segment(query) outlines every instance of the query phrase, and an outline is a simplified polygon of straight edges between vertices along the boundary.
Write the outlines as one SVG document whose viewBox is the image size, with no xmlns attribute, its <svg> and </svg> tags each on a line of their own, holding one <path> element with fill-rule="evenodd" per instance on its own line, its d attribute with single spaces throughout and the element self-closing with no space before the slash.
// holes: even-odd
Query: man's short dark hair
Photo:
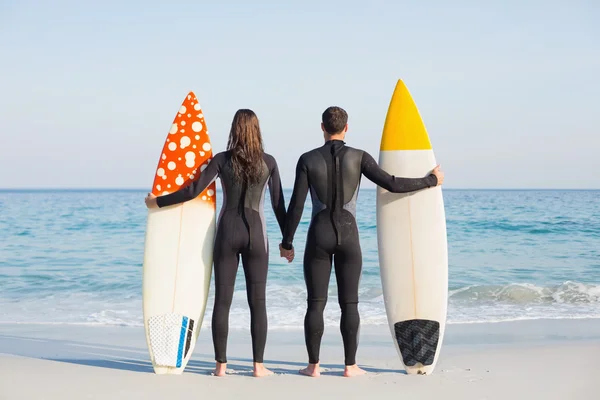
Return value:
<svg viewBox="0 0 600 400">
<path fill-rule="evenodd" d="M 339 133 L 344 130 L 348 120 L 348 116 L 345 110 L 339 107 L 333 106 L 327 108 L 322 115 L 322 121 L 326 132 L 331 135 Z"/>
</svg>

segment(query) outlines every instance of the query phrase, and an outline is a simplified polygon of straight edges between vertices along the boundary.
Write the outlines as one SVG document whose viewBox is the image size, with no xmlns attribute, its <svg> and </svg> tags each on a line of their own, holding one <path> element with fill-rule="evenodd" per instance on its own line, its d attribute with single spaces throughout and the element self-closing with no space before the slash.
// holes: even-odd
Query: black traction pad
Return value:
<svg viewBox="0 0 600 400">
<path fill-rule="evenodd" d="M 395 335 L 403 360 L 404 365 L 409 366 L 413 366 L 419 363 L 425 366 L 432 364 L 435 358 L 440 332 L 440 326 L 439 322 L 431 320 L 415 319 L 398 322 L 394 324 Z"/>
</svg>

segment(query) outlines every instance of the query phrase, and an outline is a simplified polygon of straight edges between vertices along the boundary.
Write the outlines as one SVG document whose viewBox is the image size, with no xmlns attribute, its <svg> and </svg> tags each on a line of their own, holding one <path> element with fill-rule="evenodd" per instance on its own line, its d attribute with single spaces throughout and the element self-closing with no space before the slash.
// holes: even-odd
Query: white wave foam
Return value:
<svg viewBox="0 0 600 400">
<path fill-rule="evenodd" d="M 562 304 L 600 304 L 600 285 L 588 284 L 570 281 L 567 281 L 559 285 L 549 286 L 539 286 L 528 283 L 515 283 L 503 286 L 497 285 L 485 285 L 463 287 L 449 292 L 449 296 L 452 301 L 463 302 L 479 302 L 483 303 L 496 302 L 518 304 L 526 305 L 531 304 L 555 303 Z"/>
<path fill-rule="evenodd" d="M 516 283 L 507 285 L 469 286 L 449 291 L 449 301 L 447 323 L 452 324 L 462 324 L 544 319 L 575 319 L 600 318 L 600 285 L 586 284 L 578 282 L 568 281 L 558 285 L 550 286 Z M 116 297 L 101 293 L 75 293 L 67 295 L 22 299 L 18 301 L 0 298 L 0 323 L 22 323 L 125 326 L 143 327 L 141 295 Z M 267 291 L 267 309 L 270 329 L 302 329 L 306 305 L 306 290 L 302 282 L 287 285 L 269 284 Z M 359 308 L 362 325 L 387 325 L 387 318 L 380 286 L 366 287 L 361 288 Z M 244 285 L 240 284 L 236 288 L 230 315 L 230 326 L 234 329 L 249 329 L 250 317 Z M 337 289 L 332 284 L 324 317 L 326 326 L 339 327 L 340 311 L 337 302 Z M 204 329 L 209 328 L 214 297 L 211 291 L 203 325 Z"/>
</svg>

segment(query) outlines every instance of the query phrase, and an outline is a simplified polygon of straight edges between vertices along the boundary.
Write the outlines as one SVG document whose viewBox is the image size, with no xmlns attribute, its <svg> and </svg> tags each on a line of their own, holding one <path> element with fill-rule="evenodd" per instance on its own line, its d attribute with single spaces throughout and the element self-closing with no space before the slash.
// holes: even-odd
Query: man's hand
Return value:
<svg viewBox="0 0 600 400">
<path fill-rule="evenodd" d="M 440 165 L 438 165 L 433 169 L 432 174 L 434 174 L 437 178 L 437 186 L 443 185 L 442 184 L 444 180 L 444 172 L 440 170 Z"/>
<path fill-rule="evenodd" d="M 158 208 L 157 202 L 156 200 L 156 196 L 151 193 L 148 193 L 147 197 L 145 199 L 145 203 L 148 209 Z"/>
<path fill-rule="evenodd" d="M 295 253 L 293 247 L 291 250 L 287 250 L 283 248 L 281 244 L 279 246 L 280 252 L 280 256 L 287 259 L 290 264 L 293 260 L 295 256 Z"/>
</svg>

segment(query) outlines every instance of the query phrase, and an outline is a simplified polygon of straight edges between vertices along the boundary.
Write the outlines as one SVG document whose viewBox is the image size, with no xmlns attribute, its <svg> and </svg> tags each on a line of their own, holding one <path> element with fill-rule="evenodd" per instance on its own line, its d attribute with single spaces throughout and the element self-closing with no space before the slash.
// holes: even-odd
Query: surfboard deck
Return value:
<svg viewBox="0 0 600 400">
<path fill-rule="evenodd" d="M 213 181 L 196 199 L 181 204 L 148 210 L 143 265 L 143 316 L 147 343 L 155 374 L 182 374 L 193 352 L 202 323 L 207 303 L 212 269 L 216 211 L 216 185 Z M 168 194 L 197 180 L 213 155 L 210 140 L 202 110 L 195 94 L 191 91 L 185 98 L 173 121 L 163 146 L 155 172 L 152 193 L 157 196 Z"/>
<path fill-rule="evenodd" d="M 432 374 L 438 360 L 445 330 L 448 294 L 448 265 L 445 211 L 441 186 L 406 194 L 393 194 L 381 188 L 377 188 L 377 227 L 380 268 L 385 307 L 393 343 L 408 374 Z M 426 176 L 436 165 L 436 160 L 427 132 L 417 108 L 405 84 L 399 80 L 394 91 L 387 114 L 381 141 L 379 165 L 389 173 L 396 176 L 417 178 Z"/>
</svg>

